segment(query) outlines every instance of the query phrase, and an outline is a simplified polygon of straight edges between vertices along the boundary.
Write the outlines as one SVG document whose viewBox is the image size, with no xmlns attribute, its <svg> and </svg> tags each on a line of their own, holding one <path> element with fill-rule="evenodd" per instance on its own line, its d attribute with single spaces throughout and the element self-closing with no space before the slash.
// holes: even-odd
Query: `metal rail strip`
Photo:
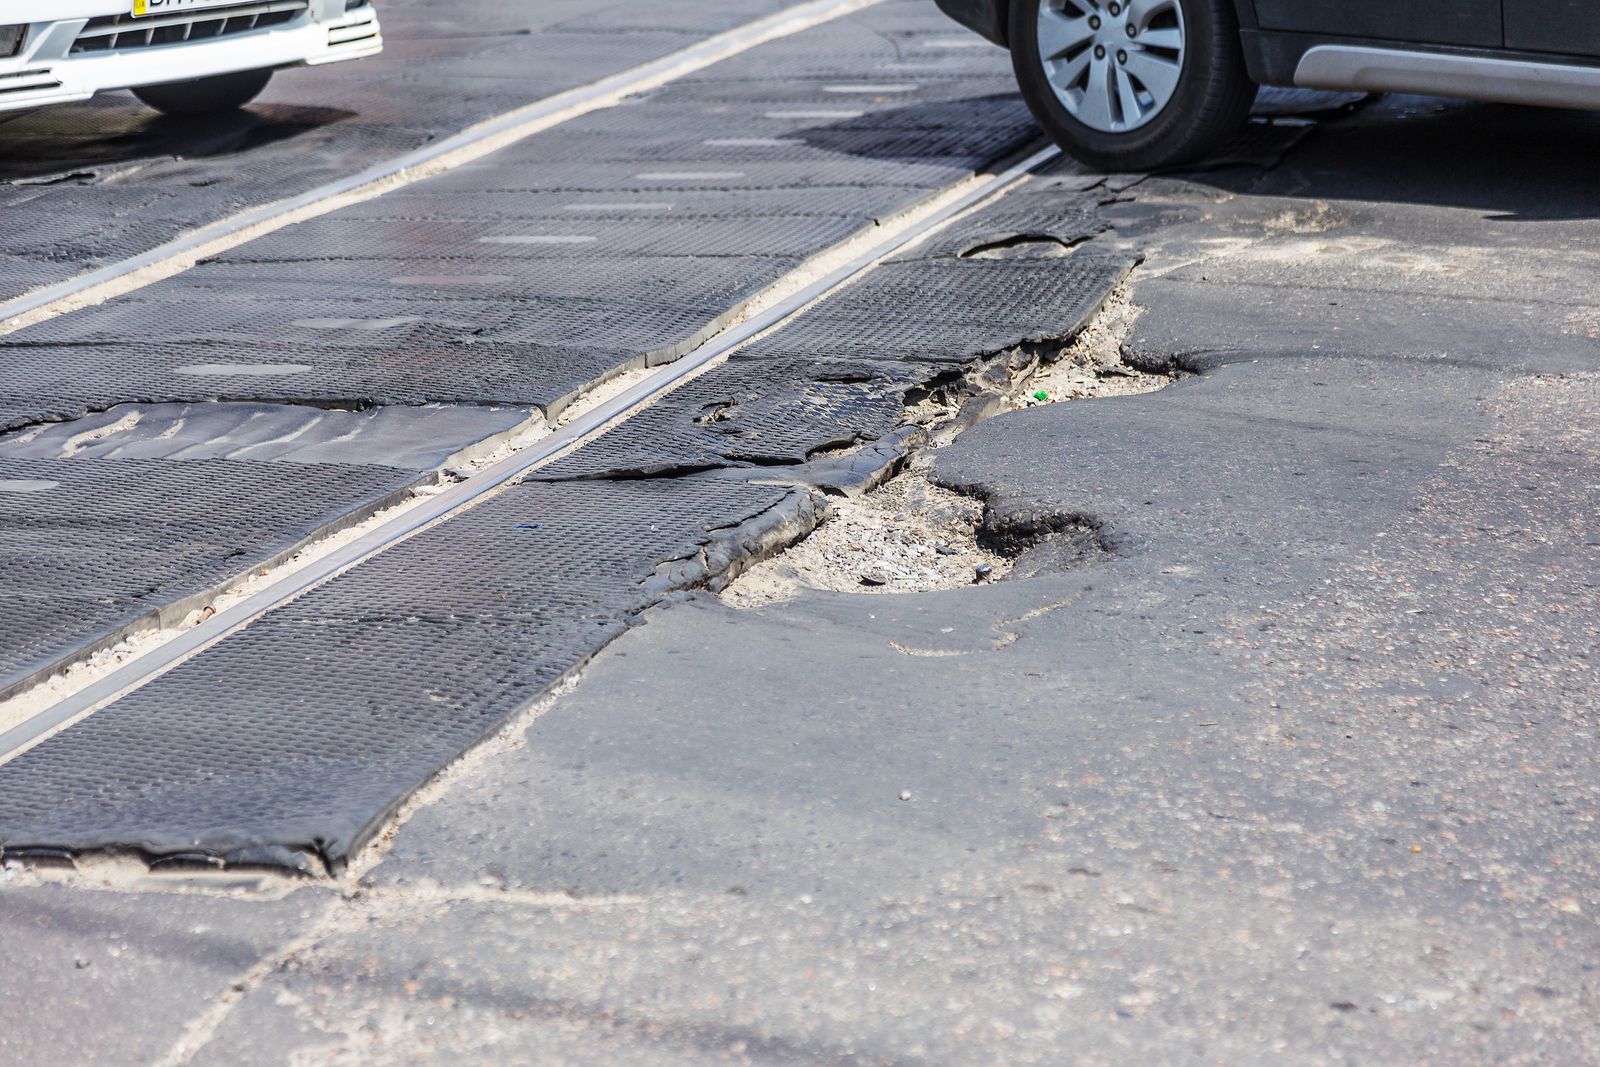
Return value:
<svg viewBox="0 0 1600 1067">
<path fill-rule="evenodd" d="M 764 43 L 792 35 L 878 3 L 883 0 L 814 0 L 754 21 L 655 60 L 577 88 L 567 90 L 492 118 L 444 139 L 302 193 L 218 220 L 130 257 L 0 303 L 0 335 L 65 311 L 175 275 L 198 261 L 298 221 L 312 218 L 469 162 L 556 125 L 618 103 L 625 97 L 656 88 Z"/>
<path fill-rule="evenodd" d="M 53 733 L 143 685 L 285 603 L 435 523 L 484 499 L 488 494 L 588 440 L 618 420 L 624 419 L 748 340 L 779 325 L 816 300 L 844 286 L 879 261 L 934 233 L 966 210 L 1001 193 L 1061 154 L 1053 146 L 1037 150 L 996 173 L 972 177 L 923 203 L 881 224 L 882 235 L 845 261 L 790 292 L 792 275 L 769 286 L 767 305 L 677 361 L 667 365 L 536 442 L 382 524 L 331 553 L 282 578 L 0 734 L 0 762 L 8 760 Z"/>
</svg>

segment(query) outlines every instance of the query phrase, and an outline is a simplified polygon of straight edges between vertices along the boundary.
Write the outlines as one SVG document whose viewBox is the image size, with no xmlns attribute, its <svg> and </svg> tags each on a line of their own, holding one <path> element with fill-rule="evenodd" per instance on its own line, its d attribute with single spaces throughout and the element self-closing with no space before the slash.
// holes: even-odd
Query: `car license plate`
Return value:
<svg viewBox="0 0 1600 1067">
<path fill-rule="evenodd" d="M 172 14 L 181 14 L 200 9 L 236 5 L 241 0 L 134 0 L 132 11 L 133 17 L 139 17 Z"/>
</svg>

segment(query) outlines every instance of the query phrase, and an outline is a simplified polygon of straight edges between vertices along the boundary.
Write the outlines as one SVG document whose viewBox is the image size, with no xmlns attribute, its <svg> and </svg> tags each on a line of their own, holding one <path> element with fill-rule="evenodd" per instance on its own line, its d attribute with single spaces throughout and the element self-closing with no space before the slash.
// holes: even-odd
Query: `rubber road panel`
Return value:
<svg viewBox="0 0 1600 1067">
<path fill-rule="evenodd" d="M 1070 257 L 1034 260 L 932 260 L 885 263 L 860 282 L 822 302 L 784 329 L 732 354 L 732 361 L 788 360 L 801 356 L 824 360 L 860 358 L 958 363 L 1028 342 L 1070 337 L 1078 332 L 1133 265 L 1132 259 L 1103 254 L 1078 254 Z"/>
<path fill-rule="evenodd" d="M 749 299 L 801 261 L 791 257 L 734 257 L 611 256 L 571 260 L 536 258 L 500 259 L 490 262 L 448 258 L 354 261 L 313 260 L 299 263 L 291 279 L 271 264 L 219 262 L 172 293 L 173 300 L 236 300 L 246 293 L 263 292 L 288 302 L 333 298 L 350 301 L 353 310 L 384 301 L 440 302 L 463 299 L 503 302 L 512 306 L 536 293 L 541 302 L 557 299 L 585 300 L 598 289 L 626 280 L 640 297 L 687 289 L 686 281 L 692 280 L 694 301 L 726 309 Z"/>
<path fill-rule="evenodd" d="M 771 466 L 802 463 L 822 449 L 850 447 L 888 432 L 903 418 L 906 394 L 933 374 L 894 364 L 797 361 L 724 364 L 694 379 L 629 420 L 614 427 L 578 451 L 534 473 L 540 479 L 649 476 L 733 466 Z"/>
<path fill-rule="evenodd" d="M 881 438 L 903 420 L 909 392 L 982 356 L 1030 341 L 1071 338 L 1133 266 L 1130 260 L 1096 254 L 1017 260 L 964 259 L 950 252 L 1008 233 L 1023 222 L 1019 205 L 1002 200 L 939 235 L 910 258 L 887 262 L 813 306 L 769 336 L 734 354 L 728 363 L 699 376 L 581 450 L 536 472 L 539 478 L 641 477 L 721 468 L 801 464 L 824 450 L 846 448 Z M 1082 238 L 1103 228 L 1078 207 L 1027 229 Z"/>
<path fill-rule="evenodd" d="M 184 598 L 207 591 L 270 560 L 347 515 L 374 510 L 418 480 L 418 474 L 390 467 L 322 464 L 260 464 L 222 460 L 0 459 L 0 574 L 4 575 L 6 605 L 0 612 L 0 695 L 16 690 L 87 645 L 106 641 Z"/>
<path fill-rule="evenodd" d="M 36 351 L 60 357 L 60 366 L 33 359 L 15 384 L 26 389 L 25 395 L 0 395 L 0 429 L 11 429 L 43 419 L 70 419 L 129 399 L 253 401 L 282 398 L 333 404 L 421 404 L 457 400 L 470 403 L 551 405 L 572 393 L 571 380 L 593 380 L 637 358 L 635 351 L 521 343 L 477 344 L 470 338 L 454 344 L 417 345 L 397 350 L 380 346 L 307 348 L 288 344 L 262 345 L 239 355 L 250 362 L 209 362 L 230 357 L 201 346 L 126 344 L 41 348 Z"/>
<path fill-rule="evenodd" d="M 225 459 L 397 467 L 416 471 L 435 470 L 481 442 L 499 440 L 531 424 L 534 417 L 527 409 L 468 406 L 389 407 L 358 411 L 323 409 L 294 405 L 208 403 L 159 405 L 119 405 L 76 421 L 50 424 L 0 439 L 0 458 Z"/>
<path fill-rule="evenodd" d="M 516 194 L 483 194 L 503 198 L 505 207 L 463 204 L 463 198 L 415 198 L 421 209 L 439 213 L 407 218 L 398 193 L 392 202 L 375 201 L 369 216 L 352 214 L 311 221 L 240 247 L 192 274 L 197 283 L 205 281 L 215 266 L 242 263 L 353 261 L 383 262 L 424 258 L 490 260 L 561 260 L 575 273 L 591 269 L 585 259 L 706 259 L 722 257 L 799 258 L 850 236 L 873 217 L 869 209 L 854 215 L 833 213 L 851 206 L 834 190 L 808 191 L 810 211 L 790 210 L 767 195 L 707 194 L 694 205 L 675 195 L 669 204 L 644 196 L 631 199 L 557 197 L 539 207 L 539 197 Z M 867 208 L 889 208 L 904 201 L 903 193 L 883 194 Z"/>
<path fill-rule="evenodd" d="M 790 500 L 789 490 L 716 482 L 520 485 L 450 521 L 433 527 L 279 610 L 0 768 L 0 841 L 6 848 L 123 846 L 158 855 L 199 852 L 240 858 L 272 845 L 319 852 L 337 864 L 406 794 L 599 648 L 663 591 L 657 570 L 664 561 L 690 559 L 737 535 L 738 526 Z"/>
<path fill-rule="evenodd" d="M 490 0 L 465 0 L 448 6 L 391 3 L 381 7 L 386 53 L 354 63 L 280 72 L 260 101 L 238 115 L 173 123 L 121 93 L 8 118 L 0 127 L 0 208 L 7 222 L 6 256 L 0 259 L 0 300 L 137 253 L 217 218 L 307 190 L 537 99 L 625 70 L 787 6 L 784 0 L 680 0 L 649 16 L 618 0 L 542 0 L 537 4 L 507 5 Z M 72 218 L 87 224 L 72 232 Z"/>
<path fill-rule="evenodd" d="M 993 56 L 987 73 L 971 74 L 969 58 L 950 56 L 951 73 L 878 93 L 854 84 L 783 76 L 789 58 L 815 54 L 818 45 L 802 34 L 755 49 L 772 78 L 690 81 L 558 127 L 475 163 L 334 215 L 287 228 L 123 299 L 63 316 L 0 340 L 0 356 L 9 370 L 0 398 L 1 429 L 129 402 L 262 401 L 403 404 L 450 402 L 560 405 L 581 389 L 621 368 L 674 359 L 722 327 L 729 313 L 801 261 L 970 172 L 977 162 L 1033 136 L 1020 102 L 995 96 L 1009 76 Z M 863 24 L 845 20 L 828 27 L 830 40 L 853 35 L 886 62 L 884 26 L 908 33 L 930 21 L 915 5 L 892 4 Z M 774 160 L 724 161 L 722 141 L 758 140 L 770 132 L 794 135 L 806 151 Z M 874 149 L 870 123 L 908 135 L 886 153 Z M 598 139 L 610 139 L 619 162 L 596 161 L 584 153 Z M 685 162 L 632 160 L 634 144 L 657 148 Z M 843 140 L 828 141 L 828 128 L 848 123 Z"/>
<path fill-rule="evenodd" d="M 879 69 L 901 62 L 909 40 L 943 18 L 915 4 L 889 4 L 753 49 L 744 65 L 721 75 L 715 67 L 624 104 L 563 124 L 474 163 L 321 219 L 287 228 L 121 301 L 65 316 L 1 341 L 0 355 L 11 369 L 0 406 L 20 406 L 30 391 L 39 397 L 38 419 L 124 401 L 262 400 L 495 401 L 534 403 L 565 396 L 611 370 L 642 358 L 669 359 L 714 326 L 717 316 L 795 264 L 1033 135 L 1001 57 L 930 52 L 915 82 Z M 510 282 L 397 287 L 369 262 L 310 280 L 294 264 L 301 260 L 470 261 L 537 260 L 524 272 L 474 269 L 474 276 L 504 274 Z M 97 188 L 60 219 L 65 238 L 81 243 L 116 239 Z M 195 383 L 184 371 L 192 363 L 277 366 L 302 363 L 306 369 Z M 524 61 L 544 44 L 499 38 L 472 46 L 487 61 Z M 828 53 L 873 76 L 866 85 L 801 69 Z M 160 209 L 160 187 L 127 183 L 123 210 L 143 217 Z M 229 357 L 194 360 L 180 347 L 226 345 Z M 775 157 L 763 159 L 747 141 L 780 140 Z M 486 389 L 478 393 L 463 368 L 479 360 Z M 233 263 L 284 263 L 242 278 Z M 736 256 L 752 260 L 748 273 L 707 259 Z M 695 259 L 679 266 L 661 260 L 676 255 Z"/>
</svg>

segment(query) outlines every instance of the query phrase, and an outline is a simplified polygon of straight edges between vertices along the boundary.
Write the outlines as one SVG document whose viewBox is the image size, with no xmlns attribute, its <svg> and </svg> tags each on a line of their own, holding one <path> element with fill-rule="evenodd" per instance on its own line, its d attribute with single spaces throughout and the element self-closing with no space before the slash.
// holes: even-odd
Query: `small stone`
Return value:
<svg viewBox="0 0 1600 1067">
<path fill-rule="evenodd" d="M 993 569 L 992 565 L 986 563 L 978 565 L 975 569 L 975 580 L 978 582 L 986 581 L 992 573 Z"/>
<path fill-rule="evenodd" d="M 899 799 L 902 801 L 909 801 L 911 798 L 911 794 L 909 790 L 902 789 L 899 794 Z"/>
<path fill-rule="evenodd" d="M 876 587 L 886 585 L 889 579 L 882 571 L 867 571 L 860 574 L 859 580 L 862 585 Z"/>
<path fill-rule="evenodd" d="M 91 965 L 91 961 L 82 957 L 74 959 L 74 965 L 76 969 L 86 969 Z"/>
<path fill-rule="evenodd" d="M 939 555 L 946 556 L 957 555 L 957 550 L 945 543 L 941 542 L 935 545 L 935 550 Z"/>
</svg>

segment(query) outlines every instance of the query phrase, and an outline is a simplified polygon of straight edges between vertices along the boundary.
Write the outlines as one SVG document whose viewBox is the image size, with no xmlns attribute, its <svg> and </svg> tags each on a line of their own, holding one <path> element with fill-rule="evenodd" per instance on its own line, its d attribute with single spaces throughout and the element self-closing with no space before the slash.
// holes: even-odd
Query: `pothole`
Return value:
<svg viewBox="0 0 1600 1067">
<path fill-rule="evenodd" d="M 933 449 L 913 457 L 902 471 L 860 497 L 831 499 L 826 516 L 811 534 L 778 555 L 751 566 L 719 594 L 732 607 L 749 608 L 787 600 L 804 590 L 884 594 L 956 589 L 999 580 L 1012 574 L 1017 559 L 1038 555 L 1034 548 L 1053 546 L 1022 573 L 1078 564 L 1104 551 L 1091 531 L 1065 518 L 1057 530 L 1047 522 L 1007 540 L 992 529 L 982 501 L 932 484 L 927 477 Z M 1138 313 L 1125 283 L 1111 293 L 1100 311 L 1069 345 L 1040 354 L 1037 365 L 1028 358 L 1004 389 L 1004 402 L 989 410 L 1014 410 L 1070 400 L 1133 395 L 1154 391 L 1172 382 L 1173 376 L 1144 372 L 1124 362 L 1122 345 Z M 911 399 L 905 420 L 934 427 L 951 418 L 956 401 L 941 388 Z M 932 439 L 943 444 L 949 440 L 936 433 Z"/>
<path fill-rule="evenodd" d="M 1010 571 L 1011 561 L 977 543 L 984 510 L 981 502 L 930 483 L 924 474 L 929 461 L 924 459 L 860 498 L 834 500 L 825 519 L 812 534 L 780 555 L 749 568 L 721 594 L 725 602 L 737 607 L 752 607 L 788 599 L 803 589 L 873 593 L 898 593 L 957 588 L 998 579 Z"/>
<path fill-rule="evenodd" d="M 1173 381 L 1172 375 L 1147 373 L 1127 364 L 1123 357 L 1123 344 L 1140 310 L 1132 304 L 1129 286 L 1125 283 L 1113 290 L 1100 312 L 1071 344 L 1061 349 L 1057 357 L 1044 363 L 1013 396 L 1012 408 L 1022 408 L 1078 399 L 1135 395 L 1156 391 Z"/>
</svg>

